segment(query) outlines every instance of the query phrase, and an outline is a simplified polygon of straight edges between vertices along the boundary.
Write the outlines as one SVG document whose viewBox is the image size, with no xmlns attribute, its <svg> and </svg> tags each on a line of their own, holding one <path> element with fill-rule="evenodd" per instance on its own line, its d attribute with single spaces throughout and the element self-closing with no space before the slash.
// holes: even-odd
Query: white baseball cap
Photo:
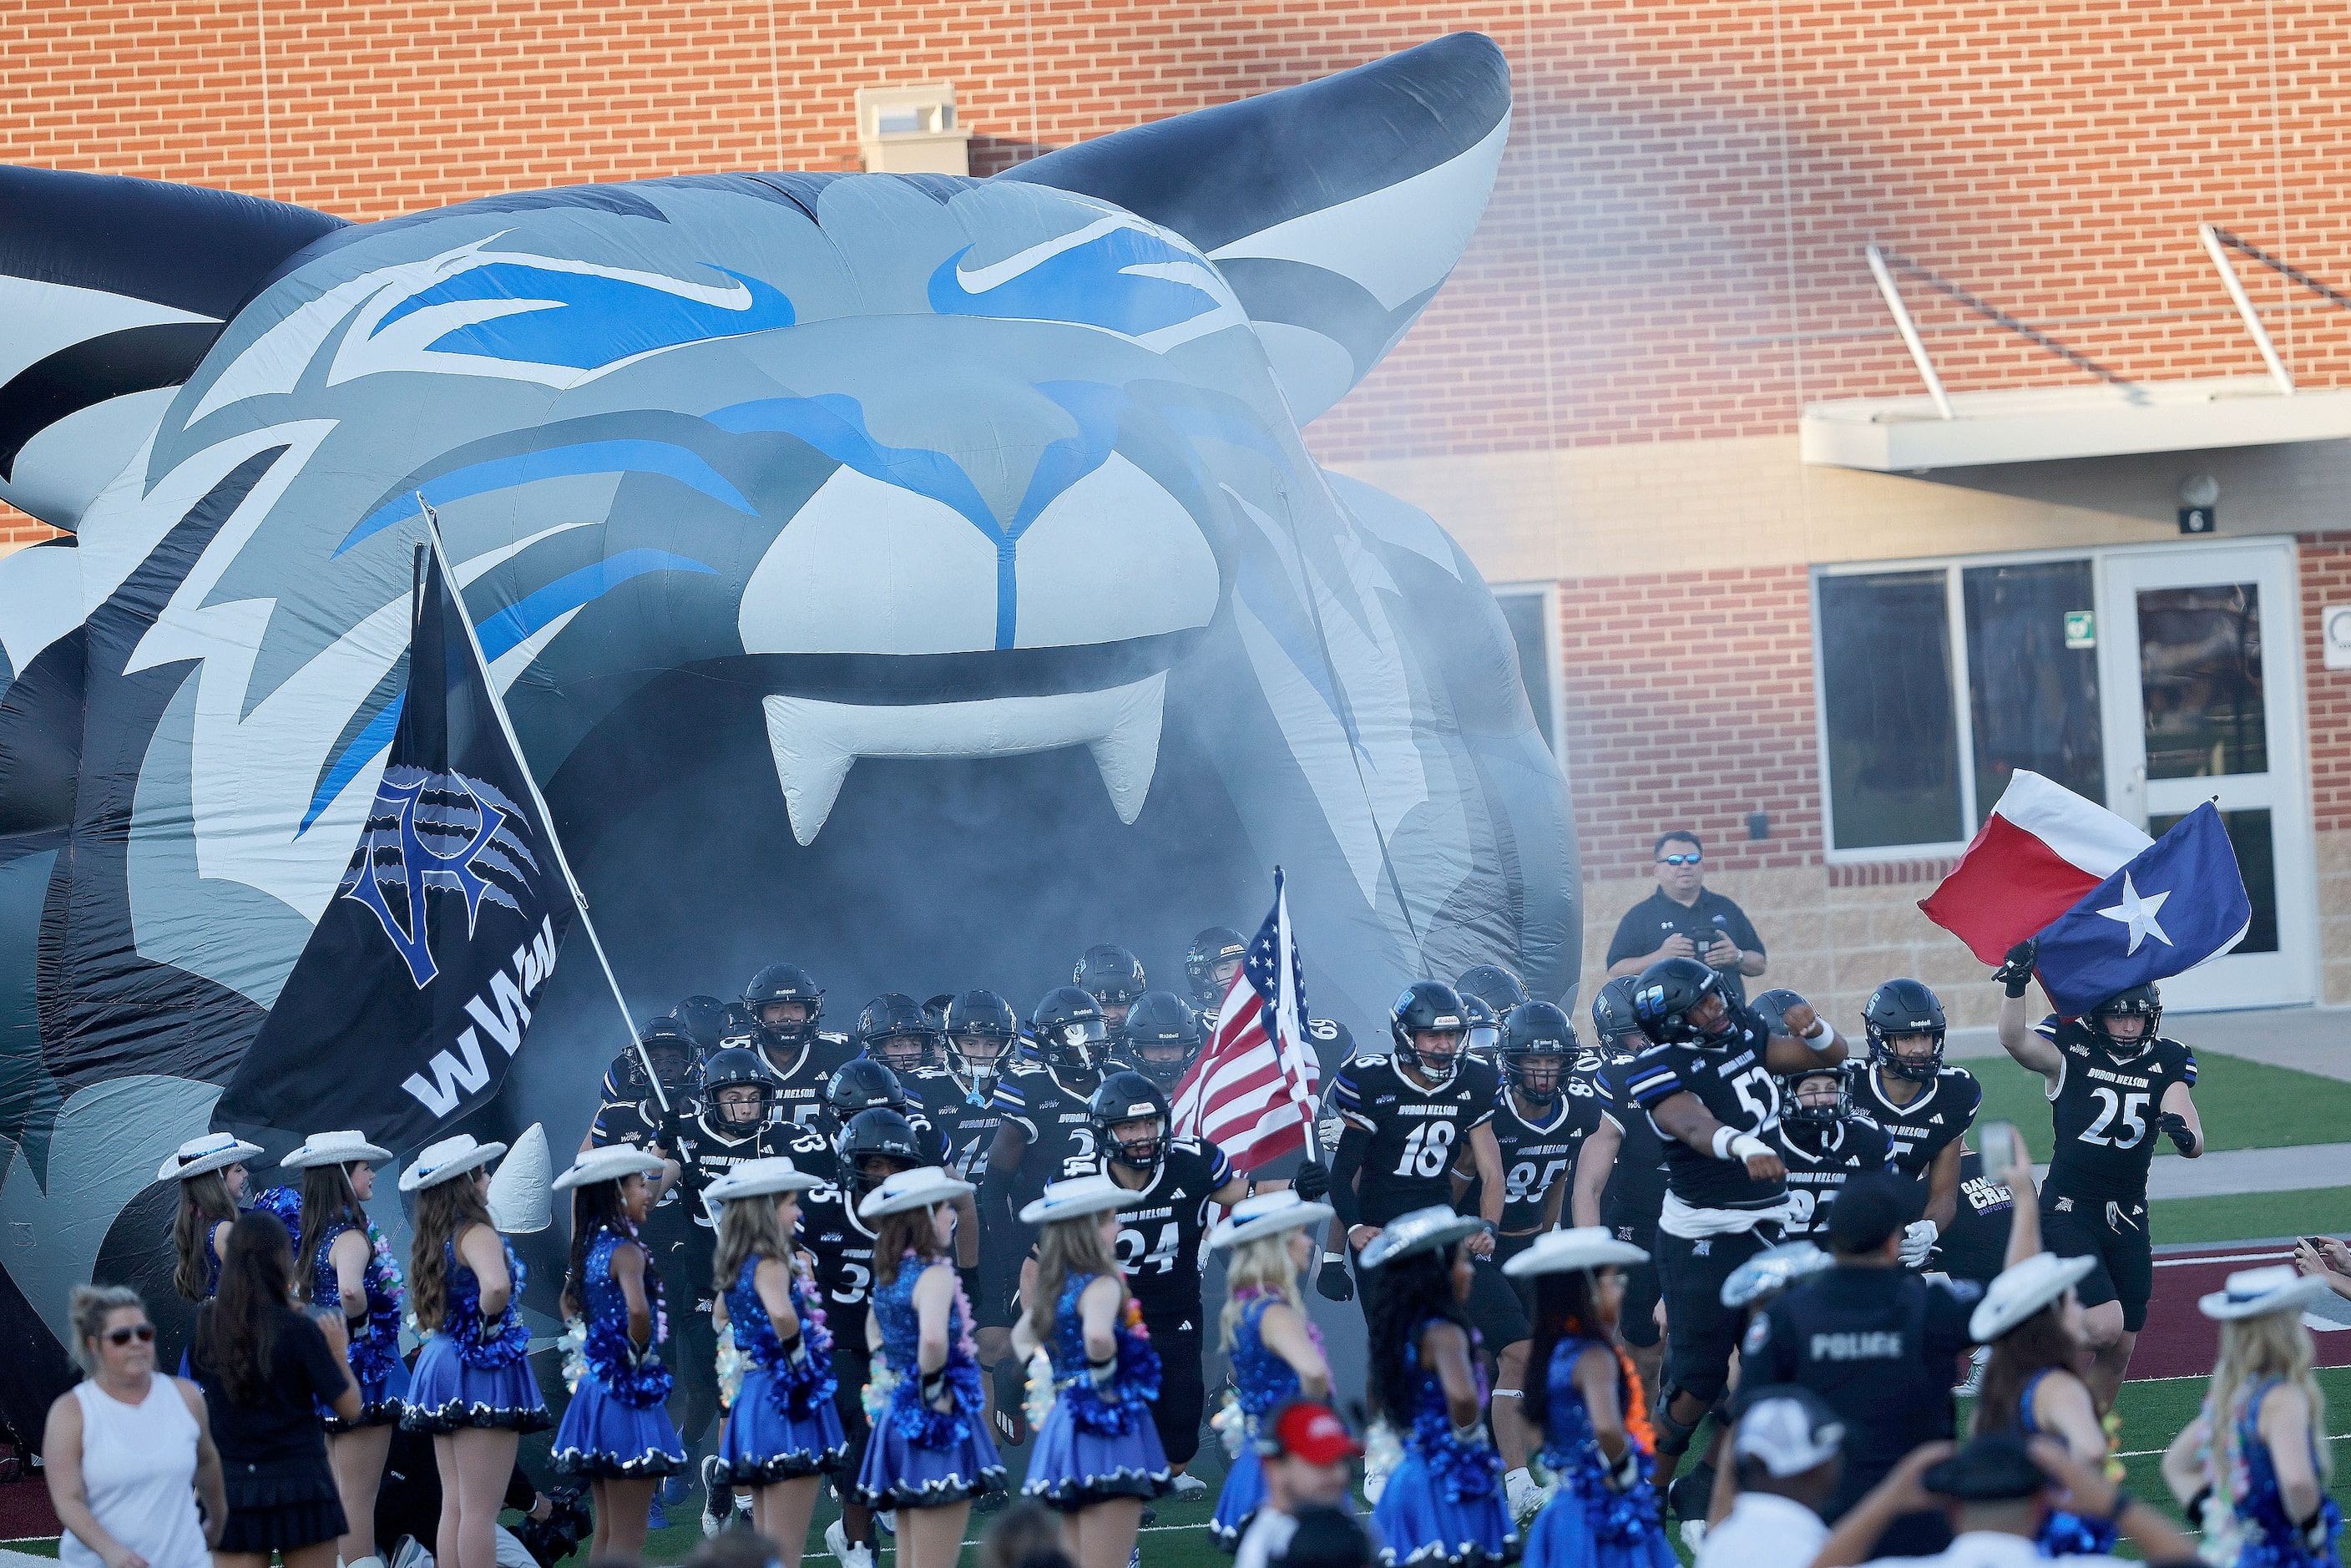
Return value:
<svg viewBox="0 0 2351 1568">
<path fill-rule="evenodd" d="M 1782 1385 L 1761 1389 L 1738 1420 L 1734 1451 L 1736 1458 L 1759 1459 L 1773 1477 L 1784 1479 L 1815 1469 L 1841 1453 L 1846 1427 L 1817 1395 L 1799 1385 Z"/>
</svg>

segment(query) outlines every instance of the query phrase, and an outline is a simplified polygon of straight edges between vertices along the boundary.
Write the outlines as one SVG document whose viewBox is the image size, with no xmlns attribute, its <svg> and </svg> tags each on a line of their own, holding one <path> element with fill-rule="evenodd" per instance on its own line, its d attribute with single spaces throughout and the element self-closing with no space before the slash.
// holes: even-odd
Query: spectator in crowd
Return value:
<svg viewBox="0 0 2351 1568">
<path fill-rule="evenodd" d="M 1918 1568 L 2024 1568 L 2050 1562 L 2035 1545 L 2057 1494 L 2082 1514 L 2110 1518 L 2147 1563 L 2181 1567 L 2199 1562 L 2193 1543 L 2166 1517 L 2132 1496 L 2097 1469 L 2076 1461 L 2058 1441 L 1998 1432 L 1975 1438 L 1955 1452 L 1948 1443 L 1925 1444 L 1907 1457 L 1873 1492 L 1845 1516 L 1814 1560 L 1813 1568 L 1850 1568 L 1865 1562 Z M 1928 1558 L 1875 1557 L 1876 1542 L 1887 1525 L 1902 1516 L 1940 1507 L 1946 1512 L 1954 1538 L 1949 1548 Z M 2107 1568 L 2121 1561 L 2110 1556 L 2073 1556 L 2061 1560 L 2074 1568 Z"/>
<path fill-rule="evenodd" d="M 1374 1568 L 1380 1559 L 1366 1531 L 1348 1513 L 1333 1507 L 1317 1506 L 1300 1510 L 1287 1547 L 1277 1561 L 1284 1568 Z"/>
<path fill-rule="evenodd" d="M 1721 973 L 1729 1000 L 1742 1005 L 1746 999 L 1745 978 L 1763 976 L 1766 967 L 1765 946 L 1743 911 L 1730 899 L 1704 888 L 1703 849 L 1694 832 L 1677 829 L 1659 837 L 1652 850 L 1658 891 L 1628 910 L 1621 920 L 1606 955 L 1608 977 L 1636 976 L 1655 963 L 1672 957 L 1698 958 Z"/>
<path fill-rule="evenodd" d="M 350 1423 L 361 1413 L 361 1394 L 346 1369 L 347 1340 L 339 1312 L 315 1319 L 289 1304 L 293 1287 L 293 1245 L 286 1227 L 272 1214 L 248 1210 L 230 1228 L 217 1294 L 198 1312 L 191 1361 L 210 1410 L 224 1468 L 229 1516 L 214 1558 L 215 1568 L 268 1568 L 272 1552 L 281 1554 L 286 1568 L 334 1568 L 338 1539 L 349 1531 L 327 1455 L 319 1406 Z"/>
<path fill-rule="evenodd" d="M 2321 1280 L 2338 1297 L 2351 1301 L 2351 1249 L 2339 1239 L 2325 1237 L 2304 1237 L 2296 1241 L 2295 1266 L 2305 1275 Z"/>
<path fill-rule="evenodd" d="M 1353 1476 L 1353 1462 L 1363 1450 L 1330 1405 L 1300 1399 L 1273 1413 L 1262 1427 L 1259 1445 L 1266 1488 L 1265 1496 L 1236 1548 L 1233 1568 L 1268 1568 L 1289 1546 L 1301 1514 L 1310 1509 L 1344 1507 Z"/>
<path fill-rule="evenodd" d="M 155 1375 L 155 1330 L 140 1295 L 126 1287 L 81 1285 L 70 1296 L 71 1343 L 87 1378 L 55 1401 L 47 1418 L 42 1452 L 51 1503 L 64 1528 L 57 1557 L 71 1568 L 206 1568 L 226 1518 L 220 1458 L 213 1444 L 204 1396 L 188 1380 Z M 200 1521 L 196 1503 L 199 1490 L 204 1505 Z"/>
<path fill-rule="evenodd" d="M 1819 1396 L 1797 1385 L 1761 1386 L 1747 1396 L 1730 1443 L 1738 1498 L 1727 1518 L 1706 1532 L 1696 1560 L 1696 1568 L 1805 1568 L 1830 1533 L 1821 1512 L 1838 1488 L 1843 1476 L 1844 1427 Z"/>
</svg>

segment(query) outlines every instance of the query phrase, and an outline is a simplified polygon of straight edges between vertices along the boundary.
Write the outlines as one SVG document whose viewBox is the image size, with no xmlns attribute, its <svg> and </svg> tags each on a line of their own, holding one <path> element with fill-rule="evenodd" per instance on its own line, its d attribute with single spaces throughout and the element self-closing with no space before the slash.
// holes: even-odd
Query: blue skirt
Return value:
<svg viewBox="0 0 2351 1568">
<path fill-rule="evenodd" d="M 1397 1544 L 1382 1547 L 1383 1563 L 1476 1568 L 1515 1562 L 1521 1548 L 1499 1482 L 1487 1496 L 1456 1504 L 1446 1500 L 1420 1456 L 1407 1448 L 1405 1458 L 1389 1476 L 1373 1516 L 1382 1541 Z"/>
<path fill-rule="evenodd" d="M 1529 1529 L 1523 1560 L 1528 1568 L 1677 1568 L 1678 1561 L 1660 1525 L 1654 1523 L 1626 1540 L 1605 1540 L 1593 1529 L 1590 1508 L 1584 1499 L 1562 1484 Z"/>
<path fill-rule="evenodd" d="M 550 1458 L 559 1473 L 604 1479 L 641 1479 L 676 1474 L 686 1469 L 686 1455 L 663 1402 L 642 1407 L 623 1404 L 591 1374 L 581 1377 L 557 1432 Z"/>
<path fill-rule="evenodd" d="M 361 1398 L 361 1412 L 356 1420 L 345 1422 L 321 1407 L 322 1425 L 328 1433 L 341 1433 L 368 1427 L 400 1425 L 404 1416 L 412 1379 L 408 1367 L 395 1356 L 385 1376 L 373 1379 L 361 1378 L 353 1371 Z"/>
<path fill-rule="evenodd" d="M 1059 1397 L 1036 1435 L 1022 1493 L 1061 1511 L 1076 1511 L 1096 1503 L 1125 1498 L 1155 1500 L 1173 1489 L 1172 1472 L 1154 1425 L 1148 1420 L 1135 1422 L 1134 1430 L 1121 1436 L 1109 1436 L 1080 1428 L 1065 1396 Z"/>
<path fill-rule="evenodd" d="M 1253 1516 L 1263 1505 L 1266 1490 L 1262 1464 L 1253 1442 L 1245 1442 L 1231 1464 L 1208 1528 L 1218 1547 L 1228 1552 L 1235 1552 Z"/>
<path fill-rule="evenodd" d="M 935 1507 L 960 1502 L 1005 1489 L 1006 1469 L 984 1425 L 984 1412 L 964 1408 L 964 1436 L 935 1446 L 918 1444 L 899 1428 L 893 1411 L 886 1414 L 871 1432 L 854 1489 L 859 1501 L 874 1510 Z"/>
<path fill-rule="evenodd" d="M 464 1428 L 504 1428 L 524 1433 L 544 1430 L 555 1424 L 525 1357 L 503 1367 L 479 1368 L 465 1364 L 454 1341 L 437 1333 L 425 1341 L 413 1368 L 402 1425 L 411 1430 L 442 1434 Z"/>
<path fill-rule="evenodd" d="M 756 1487 L 841 1470 L 848 1459 L 849 1447 L 834 1399 L 824 1398 L 807 1419 L 794 1419 L 770 1401 L 776 1373 L 756 1367 L 746 1372 L 726 1422 L 718 1452 L 719 1479 L 726 1483 Z"/>
</svg>

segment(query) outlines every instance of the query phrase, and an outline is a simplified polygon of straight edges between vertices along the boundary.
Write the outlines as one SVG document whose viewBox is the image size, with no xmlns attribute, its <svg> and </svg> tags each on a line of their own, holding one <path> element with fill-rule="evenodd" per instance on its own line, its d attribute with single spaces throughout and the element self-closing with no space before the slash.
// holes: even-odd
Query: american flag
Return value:
<svg viewBox="0 0 2351 1568">
<path fill-rule="evenodd" d="M 1302 1145 L 1311 1153 L 1312 1122 L 1320 1087 L 1320 1061 L 1305 1040 L 1302 970 L 1291 933 L 1281 870 L 1276 867 L 1274 904 L 1251 943 L 1217 1015 L 1210 1040 L 1177 1084 L 1172 1109 L 1175 1135 L 1204 1138 L 1217 1145 L 1243 1170 L 1256 1169 Z"/>
</svg>

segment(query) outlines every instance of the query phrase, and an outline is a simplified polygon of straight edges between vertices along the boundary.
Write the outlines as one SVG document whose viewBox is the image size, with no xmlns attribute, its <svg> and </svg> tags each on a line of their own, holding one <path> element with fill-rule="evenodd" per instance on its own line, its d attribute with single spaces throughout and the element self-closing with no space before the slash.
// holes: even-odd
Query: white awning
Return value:
<svg viewBox="0 0 2351 1568">
<path fill-rule="evenodd" d="M 2351 390 L 2305 389 L 2287 394 L 2267 375 L 2159 382 L 2126 386 L 2105 384 L 1962 392 L 1949 396 L 1952 417 L 1944 418 L 1929 395 L 1840 401 L 1807 406 L 1800 419 L 1801 455 L 1807 464 L 1888 472 L 2351 438 Z"/>
</svg>

